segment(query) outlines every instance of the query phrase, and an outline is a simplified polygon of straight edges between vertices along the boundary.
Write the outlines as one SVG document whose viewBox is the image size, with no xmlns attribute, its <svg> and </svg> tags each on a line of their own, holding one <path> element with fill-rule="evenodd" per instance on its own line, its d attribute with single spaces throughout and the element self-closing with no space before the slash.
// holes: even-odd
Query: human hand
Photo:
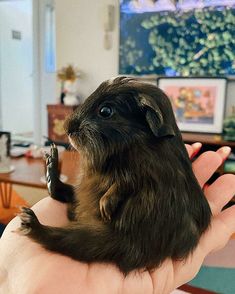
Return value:
<svg viewBox="0 0 235 294">
<path fill-rule="evenodd" d="M 201 238 L 199 245 L 193 253 L 187 260 L 181 261 L 173 261 L 169 259 L 164 262 L 161 267 L 152 272 L 131 273 L 125 278 L 114 265 L 101 264 L 95 263 L 90 265 L 79 262 L 66 257 L 44 250 L 40 245 L 33 242 L 26 237 L 20 236 L 12 232 L 20 226 L 20 221 L 17 216 L 8 226 L 0 242 L 0 293 L 15 293 L 13 294 L 36 293 L 50 294 L 57 293 L 89 293 L 96 294 L 117 293 L 128 294 L 132 293 L 136 294 L 141 293 L 159 293 L 163 294 L 168 293 L 193 278 L 198 271 L 203 261 L 204 257 L 212 251 L 217 250 L 224 246 L 228 241 L 230 236 L 235 230 L 235 207 L 229 208 L 221 212 L 222 207 L 226 204 L 235 193 L 235 175 L 223 175 L 210 186 L 205 189 L 205 194 L 211 207 L 213 214 L 212 223 L 210 228 Z M 206 152 L 193 162 L 193 169 L 200 184 L 203 187 L 205 183 L 228 155 L 230 151 L 225 148 L 221 148 L 216 152 Z M 48 197 L 36 204 L 33 209 L 42 223 L 54 226 L 64 226 L 68 221 L 66 215 L 66 206 Z M 200 149 L 200 144 L 195 144 L 187 147 L 190 157 Z"/>
</svg>

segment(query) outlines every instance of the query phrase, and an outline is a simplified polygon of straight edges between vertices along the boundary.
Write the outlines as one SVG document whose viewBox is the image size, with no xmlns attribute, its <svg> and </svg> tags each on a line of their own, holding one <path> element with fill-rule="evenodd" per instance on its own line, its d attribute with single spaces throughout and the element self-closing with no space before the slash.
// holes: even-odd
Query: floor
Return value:
<svg viewBox="0 0 235 294">
<path fill-rule="evenodd" d="M 43 198 L 49 195 L 46 189 L 35 188 L 27 187 L 19 185 L 14 185 L 13 188 L 16 192 L 24 198 L 31 207 L 33 205 Z"/>
<path fill-rule="evenodd" d="M 209 255 L 204 261 L 204 265 L 207 266 L 230 268 L 234 268 L 235 270 L 235 239 L 233 239 L 229 241 L 229 242 L 223 249 L 219 251 Z"/>
</svg>

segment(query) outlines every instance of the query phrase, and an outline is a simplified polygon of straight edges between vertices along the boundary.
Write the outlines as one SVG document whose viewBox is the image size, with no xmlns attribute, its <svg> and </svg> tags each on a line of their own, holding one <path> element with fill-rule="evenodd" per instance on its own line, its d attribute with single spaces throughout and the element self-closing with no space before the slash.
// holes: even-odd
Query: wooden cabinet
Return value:
<svg viewBox="0 0 235 294">
<path fill-rule="evenodd" d="M 66 134 L 65 133 L 64 128 L 64 124 L 66 117 L 72 113 L 76 108 L 78 106 L 68 106 L 61 104 L 57 104 L 53 105 L 47 105 L 48 119 L 48 137 L 53 141 L 57 143 L 68 143 L 68 139 Z"/>
</svg>

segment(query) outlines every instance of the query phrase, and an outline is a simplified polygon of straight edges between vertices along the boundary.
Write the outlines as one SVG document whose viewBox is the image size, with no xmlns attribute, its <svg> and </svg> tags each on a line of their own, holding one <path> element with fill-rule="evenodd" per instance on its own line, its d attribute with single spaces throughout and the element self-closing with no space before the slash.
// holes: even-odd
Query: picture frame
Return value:
<svg viewBox="0 0 235 294">
<path fill-rule="evenodd" d="M 157 80 L 158 87 L 164 91 L 171 101 L 177 124 L 180 130 L 186 132 L 209 133 L 215 133 L 217 134 L 222 133 L 226 94 L 227 80 L 226 78 L 210 77 L 159 77 Z"/>
</svg>

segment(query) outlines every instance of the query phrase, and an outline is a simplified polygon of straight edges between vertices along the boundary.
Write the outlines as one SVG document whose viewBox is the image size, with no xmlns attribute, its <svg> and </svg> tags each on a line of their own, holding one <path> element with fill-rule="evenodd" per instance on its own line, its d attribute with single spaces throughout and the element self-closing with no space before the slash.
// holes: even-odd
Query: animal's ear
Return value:
<svg viewBox="0 0 235 294">
<path fill-rule="evenodd" d="M 152 101 L 151 97 L 146 96 L 143 96 L 139 97 L 139 102 L 145 114 L 146 122 L 148 123 L 149 127 L 154 135 L 159 138 L 164 137 L 171 137 L 175 136 L 175 131 L 174 133 L 173 127 L 165 123 L 160 109 L 157 104 L 153 101 Z"/>
</svg>

